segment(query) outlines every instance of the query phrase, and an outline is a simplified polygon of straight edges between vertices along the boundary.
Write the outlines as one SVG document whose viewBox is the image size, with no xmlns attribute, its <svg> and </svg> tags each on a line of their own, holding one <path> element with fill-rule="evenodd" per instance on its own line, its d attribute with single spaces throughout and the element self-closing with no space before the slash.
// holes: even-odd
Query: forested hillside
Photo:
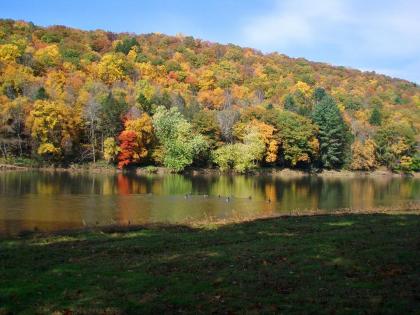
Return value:
<svg viewBox="0 0 420 315">
<path fill-rule="evenodd" d="M 44 28 L 23 21 L 0 20 L 0 134 L 1 156 L 8 161 L 25 161 L 29 159 L 56 165 L 93 162 L 103 159 L 122 168 L 131 165 L 163 165 L 178 171 L 190 165 L 203 166 L 218 165 L 222 170 L 233 169 L 241 173 L 259 166 L 369 170 L 382 166 L 398 171 L 409 172 L 419 170 L 418 133 L 420 126 L 420 88 L 414 83 L 377 74 L 296 59 L 279 54 L 264 54 L 254 49 L 213 43 L 186 36 L 168 36 L 156 33 L 142 35 L 113 33 L 100 30 L 85 31 L 59 26 Z"/>
</svg>

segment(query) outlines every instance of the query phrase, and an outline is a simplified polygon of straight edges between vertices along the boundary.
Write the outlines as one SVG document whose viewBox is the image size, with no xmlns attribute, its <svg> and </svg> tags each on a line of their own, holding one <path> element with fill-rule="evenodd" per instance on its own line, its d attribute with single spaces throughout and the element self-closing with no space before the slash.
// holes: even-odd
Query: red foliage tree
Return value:
<svg viewBox="0 0 420 315">
<path fill-rule="evenodd" d="M 123 167 L 135 162 L 139 161 L 139 153 L 140 149 L 139 144 L 137 133 L 133 131 L 127 130 L 123 130 L 120 134 L 118 138 L 120 142 L 120 152 L 118 156 L 118 168 L 122 169 Z"/>
</svg>

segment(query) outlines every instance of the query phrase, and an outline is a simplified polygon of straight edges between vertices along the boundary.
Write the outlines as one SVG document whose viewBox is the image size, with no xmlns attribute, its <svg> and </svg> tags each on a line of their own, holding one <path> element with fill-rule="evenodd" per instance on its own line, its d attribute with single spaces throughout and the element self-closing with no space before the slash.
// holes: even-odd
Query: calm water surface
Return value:
<svg viewBox="0 0 420 315">
<path fill-rule="evenodd" d="M 143 176 L 116 174 L 78 174 L 63 172 L 0 172 L 0 234 L 14 234 L 28 230 L 56 230 L 96 225 L 160 222 L 180 223 L 195 220 L 202 220 L 209 217 L 220 218 L 228 218 L 232 216 L 262 215 L 321 209 L 332 212 L 338 209 L 348 208 L 361 210 L 379 207 L 389 207 L 420 206 L 420 180 L 411 178 L 391 178 L 387 177 L 371 178 L 323 178 L 315 177 L 293 178 L 281 178 L 258 176 L 189 176 L 182 175 Z M 184 195 L 191 194 L 191 198 Z"/>
</svg>

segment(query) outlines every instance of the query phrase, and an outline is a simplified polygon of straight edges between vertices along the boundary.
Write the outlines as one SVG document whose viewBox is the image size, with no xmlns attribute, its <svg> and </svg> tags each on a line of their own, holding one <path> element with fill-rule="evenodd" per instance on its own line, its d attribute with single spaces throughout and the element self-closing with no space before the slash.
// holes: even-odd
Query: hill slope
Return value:
<svg viewBox="0 0 420 315">
<path fill-rule="evenodd" d="M 44 28 L 22 21 L 0 20 L 0 60 L 1 150 L 4 157 L 27 156 L 55 162 L 72 161 L 80 162 L 105 157 L 112 162 L 118 160 L 124 165 L 151 161 L 168 165 L 167 157 L 171 155 L 170 144 L 181 136 L 182 132 L 165 141 L 155 118 L 151 118 L 159 106 L 177 108 L 183 115 L 177 122 L 185 120 L 191 127 L 187 133 L 199 132 L 207 143 L 202 148 L 192 147 L 182 168 L 192 163 L 207 163 L 210 159 L 207 148 L 214 151 L 224 147 L 226 143 L 249 144 L 246 139 L 256 120 L 260 139 L 265 143 L 265 153 L 247 162 L 244 170 L 259 164 L 273 164 L 304 167 L 315 165 L 328 167 L 323 147 L 328 143 L 322 136 L 324 126 L 313 117 L 313 111 L 326 93 L 332 97 L 347 130 L 351 132 L 341 146 L 340 163 L 333 163 L 332 167 L 346 166 L 355 169 L 370 169 L 383 165 L 396 169 L 414 169 L 416 162 L 416 139 L 420 125 L 420 88 L 414 83 L 373 73 L 291 58 L 277 53 L 265 55 L 254 49 L 212 43 L 186 36 L 118 34 L 102 31 L 85 31 L 59 26 Z M 233 160 L 225 163 L 227 168 L 241 163 Z M 224 149 L 238 152 L 245 148 L 233 147 Z M 223 149 L 216 163 L 222 166 Z M 351 150 L 353 159 L 343 160 Z M 295 125 L 308 127 L 304 131 L 296 129 Z M 300 144 L 293 144 L 301 134 Z"/>
</svg>

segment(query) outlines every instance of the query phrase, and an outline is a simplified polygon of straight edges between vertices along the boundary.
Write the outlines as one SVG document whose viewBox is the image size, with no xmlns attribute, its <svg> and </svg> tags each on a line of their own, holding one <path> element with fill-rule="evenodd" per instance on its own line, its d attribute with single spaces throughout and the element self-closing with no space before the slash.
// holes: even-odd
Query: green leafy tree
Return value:
<svg viewBox="0 0 420 315">
<path fill-rule="evenodd" d="M 194 132 L 191 124 L 185 120 L 179 112 L 177 108 L 166 109 L 165 107 L 159 105 L 153 118 L 153 124 L 157 138 L 162 146 L 163 152 L 163 164 L 167 167 L 175 171 L 181 171 L 187 166 L 191 165 L 196 157 L 208 149 L 208 144 L 203 136 Z"/>
<path fill-rule="evenodd" d="M 282 157 L 286 163 L 293 167 L 295 167 L 298 163 L 307 164 L 315 160 L 318 155 L 319 145 L 317 137 L 318 129 L 309 119 L 294 113 L 288 112 L 283 112 L 278 115 L 276 124 L 276 128 L 278 131 L 279 142 L 281 146 Z"/>
<path fill-rule="evenodd" d="M 234 144 L 227 144 L 219 148 L 213 152 L 213 160 L 219 167 L 221 171 L 226 171 L 232 169 L 239 173 L 243 173 L 251 170 L 256 167 L 255 158 L 249 151 L 250 147 L 243 143 L 236 143 Z"/>
<path fill-rule="evenodd" d="M 312 115 L 313 120 L 319 127 L 320 154 L 322 165 L 326 168 L 341 168 L 345 162 L 346 155 L 349 149 L 348 146 L 350 141 L 348 129 L 338 108 L 334 100 L 330 97 L 326 95 L 320 102 L 315 105 Z"/>
<path fill-rule="evenodd" d="M 223 172 L 233 168 L 235 164 L 235 156 L 237 155 L 236 150 L 237 152 L 237 145 L 233 144 L 225 144 L 216 150 L 212 152 L 213 158 L 213 162 L 217 164 L 219 168 Z"/>
<path fill-rule="evenodd" d="M 193 128 L 205 137 L 211 149 L 214 149 L 221 145 L 222 141 L 221 140 L 221 130 L 220 130 L 215 111 L 206 110 L 202 110 L 194 114 L 192 122 Z"/>
<path fill-rule="evenodd" d="M 263 160 L 266 149 L 265 142 L 263 136 L 260 132 L 257 127 L 251 127 L 247 134 L 245 136 L 243 141 L 246 148 L 241 154 L 238 158 L 239 162 L 243 162 L 242 159 L 243 157 L 245 161 L 251 161 L 253 165 L 257 166 L 260 161 Z M 248 163 L 246 163 L 243 168 L 243 170 L 247 168 Z"/>
<path fill-rule="evenodd" d="M 406 157 L 413 157 L 416 152 L 415 130 L 406 122 L 402 121 L 397 123 L 396 122 L 387 124 L 378 129 L 374 139 L 377 146 L 376 151 L 377 160 L 383 165 L 384 165 L 391 169 L 398 169 L 402 161 L 407 160 Z"/>
<path fill-rule="evenodd" d="M 251 127 L 243 138 L 243 143 L 227 144 L 219 148 L 213 152 L 213 161 L 219 166 L 220 170 L 225 171 L 229 169 L 233 169 L 237 172 L 242 173 L 246 172 L 255 168 L 264 157 L 266 146 L 263 137 L 257 128 Z"/>
</svg>

